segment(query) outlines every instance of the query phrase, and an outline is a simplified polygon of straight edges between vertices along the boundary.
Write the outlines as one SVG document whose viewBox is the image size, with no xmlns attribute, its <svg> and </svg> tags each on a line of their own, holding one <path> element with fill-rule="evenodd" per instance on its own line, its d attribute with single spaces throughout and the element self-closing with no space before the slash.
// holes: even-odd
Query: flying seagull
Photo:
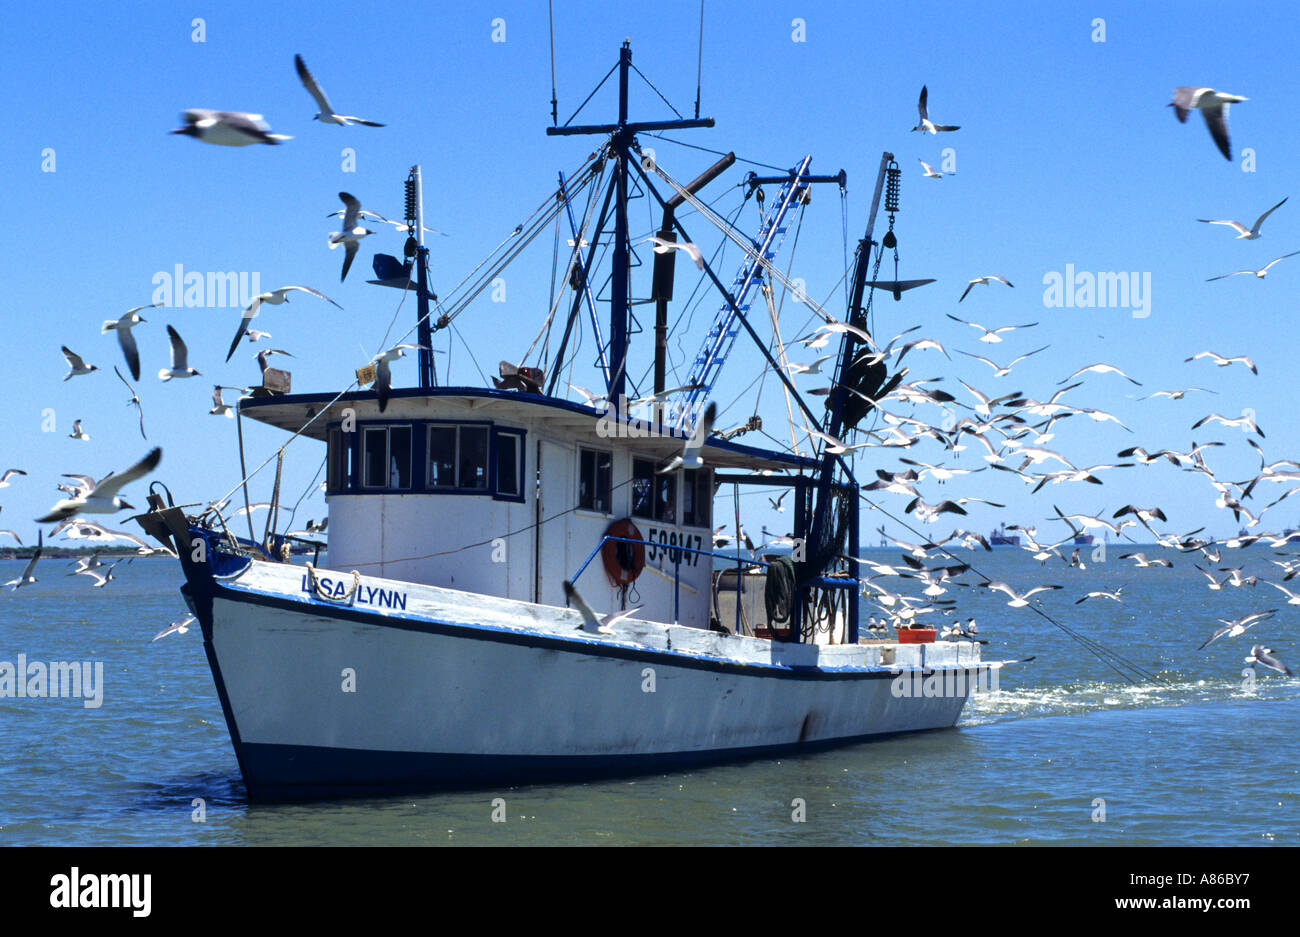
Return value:
<svg viewBox="0 0 1300 937">
<path fill-rule="evenodd" d="M 937 171 L 928 163 L 923 160 L 919 160 L 924 169 L 923 177 L 928 178 L 942 179 L 944 175 L 951 175 L 956 173 L 948 171 Z"/>
<path fill-rule="evenodd" d="M 1061 585 L 1048 585 L 1036 587 L 1022 594 L 1016 593 L 1008 584 L 1001 582 L 986 582 L 985 586 L 992 590 L 1000 591 L 1011 597 L 1012 601 L 1007 603 L 1010 607 L 1017 608 L 1028 606 L 1028 598 L 1039 592 L 1063 589 Z"/>
<path fill-rule="evenodd" d="M 205 143 L 227 146 L 244 146 L 254 144 L 278 145 L 281 141 L 291 139 L 290 136 L 270 133 L 270 128 L 262 119 L 263 115 L 238 112 L 229 112 L 206 109 L 188 109 L 182 116 L 186 126 L 170 132 L 174 134 L 189 135 Z"/>
<path fill-rule="evenodd" d="M 955 131 L 961 127 L 950 125 L 938 125 L 931 122 L 928 116 L 928 109 L 927 105 L 928 89 L 924 84 L 918 102 L 918 111 L 920 121 L 916 127 L 912 128 L 913 132 L 920 131 L 932 133 Z"/>
<path fill-rule="evenodd" d="M 116 320 L 107 320 L 103 322 L 102 333 L 116 331 L 119 343 L 133 378 L 139 381 L 140 369 L 138 349 L 132 330 L 133 326 L 147 320 L 138 314 L 141 309 L 159 307 L 161 302 L 133 308 Z"/>
<path fill-rule="evenodd" d="M 139 420 L 139 427 L 143 438 L 147 440 L 143 422 L 143 412 L 141 403 L 133 386 L 123 377 L 115 365 L 114 367 L 115 373 L 119 378 L 127 387 L 131 394 L 131 398 L 127 401 L 128 405 L 134 405 L 137 409 Z"/>
<path fill-rule="evenodd" d="M 88 441 L 91 437 L 86 433 L 82 430 L 81 422 L 83 422 L 79 419 L 73 422 L 72 431 L 68 437 L 82 441 Z"/>
<path fill-rule="evenodd" d="M 161 460 L 161 448 L 155 447 L 141 460 L 120 474 L 111 474 L 102 479 L 88 491 L 77 497 L 62 500 L 56 503 L 48 514 L 37 519 L 38 524 L 60 521 L 78 514 L 91 513 L 108 514 L 133 507 L 116 494 L 126 485 L 153 471 Z"/>
<path fill-rule="evenodd" d="M 1213 358 L 1216 364 L 1221 367 L 1226 367 L 1236 362 L 1241 362 L 1251 370 L 1253 374 L 1258 374 L 1256 366 L 1252 360 L 1246 356 L 1225 357 L 1211 351 L 1204 351 L 1185 359 L 1185 364 L 1204 357 Z"/>
<path fill-rule="evenodd" d="M 32 574 L 35 566 L 42 553 L 43 545 L 43 539 L 42 532 L 38 531 L 38 546 L 20 576 L 16 579 L 6 582 L 4 586 L 11 586 L 13 591 L 25 585 L 30 585 L 39 581 Z"/>
<path fill-rule="evenodd" d="M 664 468 L 657 470 L 657 474 L 667 474 L 679 468 L 694 470 L 703 467 L 704 463 L 700 451 L 711 434 L 716 416 L 716 403 L 710 401 L 704 414 L 693 435 L 686 443 L 682 452 L 674 457 Z"/>
<path fill-rule="evenodd" d="M 374 232 L 359 225 L 358 220 L 362 205 L 355 197 L 345 192 L 340 192 L 339 196 L 345 206 L 344 216 L 341 231 L 329 234 L 329 246 L 331 250 L 342 244 L 346 254 L 342 269 L 340 281 L 344 281 L 357 251 L 361 239 Z"/>
<path fill-rule="evenodd" d="M 958 301 L 961 302 L 975 285 L 987 285 L 990 280 L 995 280 L 1003 283 L 1009 287 L 1015 288 L 1008 280 L 1003 277 L 995 275 L 988 275 L 975 278 L 969 281 L 968 285 Z"/>
<path fill-rule="evenodd" d="M 299 77 L 303 85 L 316 101 L 321 110 L 313 119 L 329 124 L 344 126 L 354 123 L 372 127 L 383 127 L 383 124 L 352 116 L 342 115 L 335 113 L 325 94 L 307 68 L 301 56 L 295 54 L 295 66 Z"/>
<path fill-rule="evenodd" d="M 973 322 L 968 322 L 950 314 L 946 314 L 950 319 L 977 329 L 986 333 L 978 339 L 983 342 L 997 343 L 1002 341 L 1000 333 L 1016 329 L 1036 326 L 1038 323 L 1034 323 L 990 329 Z"/>
<path fill-rule="evenodd" d="M 208 411 L 210 415 L 215 415 L 224 416 L 231 419 L 235 418 L 234 408 L 224 402 L 222 398 L 222 391 L 225 389 L 237 389 L 235 388 L 227 388 L 221 385 L 214 385 L 212 398 L 214 405 L 212 409 Z"/>
<path fill-rule="evenodd" d="M 1272 616 L 1278 610 L 1274 609 L 1248 615 L 1236 620 L 1217 619 L 1223 626 L 1218 629 L 1198 647 L 1198 651 L 1203 649 L 1211 643 L 1226 634 L 1231 637 L 1240 635 L 1254 625 Z"/>
<path fill-rule="evenodd" d="M 240 340 L 248 329 L 249 323 L 257 316 L 261 304 L 279 305 L 289 302 L 289 293 L 293 291 L 303 291 L 327 301 L 341 309 L 339 304 L 315 289 L 306 286 L 290 285 L 268 292 L 263 293 L 254 298 L 244 311 L 237 331 L 230 346 L 226 360 L 228 362 L 234 354 Z M 259 337 L 271 337 L 265 333 L 259 333 Z"/>
<path fill-rule="evenodd" d="M 701 249 L 695 244 L 691 242 L 674 242 L 652 236 L 643 240 L 642 243 L 651 242 L 655 244 L 654 250 L 655 254 L 663 254 L 675 249 L 680 249 L 689 254 L 697 267 L 703 270 L 704 262 Z"/>
<path fill-rule="evenodd" d="M 1261 279 L 1265 278 L 1269 269 L 1281 260 L 1300 253 L 1300 251 L 1285 254 L 1271 261 L 1262 268 L 1256 269 L 1239 270 L 1231 273 L 1210 278 L 1205 282 L 1210 282 L 1238 275 L 1248 274 L 1252 274 Z"/>
<path fill-rule="evenodd" d="M 1247 101 L 1245 97 L 1219 92 L 1213 89 L 1184 86 L 1175 89 L 1171 104 L 1179 121 L 1185 123 L 1192 108 L 1199 108 L 1208 129 L 1218 148 L 1227 160 L 1232 160 L 1227 122 L 1227 116 L 1230 104 Z"/>
<path fill-rule="evenodd" d="M 1265 219 L 1274 211 L 1287 201 L 1288 196 L 1258 217 L 1253 226 L 1248 229 L 1241 223 L 1231 220 L 1219 220 L 1197 219 L 1199 222 L 1231 226 L 1238 232 L 1237 239 L 1257 239 L 1261 236 L 1260 228 Z"/>
<path fill-rule="evenodd" d="M 5 471 L 2 477 L 0 477 L 0 488 L 7 487 L 10 485 L 9 478 L 15 475 L 27 475 L 26 471 L 19 469 L 12 468 Z"/>
<path fill-rule="evenodd" d="M 187 633 L 189 626 L 197 620 L 194 615 L 190 615 L 182 619 L 171 623 L 167 628 L 155 635 L 152 641 L 156 641 L 171 634 L 175 633 L 182 634 Z"/>
<path fill-rule="evenodd" d="M 595 613 L 583 599 L 571 582 L 566 580 L 563 585 L 566 598 L 581 615 L 584 622 L 577 627 L 589 632 L 605 634 L 613 634 L 612 625 L 640 610 L 640 606 L 625 611 L 614 613 L 610 613 L 598 618 Z"/>
<path fill-rule="evenodd" d="M 64 382 L 75 376 L 87 374 L 99 368 L 93 365 L 87 365 L 83 359 L 78 355 L 70 350 L 67 346 L 62 346 L 61 350 L 71 369 L 64 379 Z"/>
<path fill-rule="evenodd" d="M 171 355 L 171 367 L 158 370 L 158 375 L 161 380 L 166 381 L 175 378 L 187 378 L 201 374 L 187 364 L 187 347 L 175 329 L 169 324 L 167 328 L 170 341 Z"/>
<path fill-rule="evenodd" d="M 1272 656 L 1273 649 L 1260 645 L 1256 645 L 1252 647 L 1250 655 L 1244 658 L 1244 662 L 1252 664 L 1260 664 L 1289 676 L 1293 675 L 1290 668 Z"/>
</svg>

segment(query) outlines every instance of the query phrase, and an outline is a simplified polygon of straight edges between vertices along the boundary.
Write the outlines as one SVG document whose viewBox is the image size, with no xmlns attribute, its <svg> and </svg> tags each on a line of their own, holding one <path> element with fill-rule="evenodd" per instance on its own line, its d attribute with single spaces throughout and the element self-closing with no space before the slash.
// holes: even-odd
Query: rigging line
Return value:
<svg viewBox="0 0 1300 937">
<path fill-rule="evenodd" d="M 473 353 L 472 349 L 455 327 L 449 325 L 448 327 L 454 336 L 459 339 L 464 346 L 475 368 L 478 372 L 484 386 L 488 386 L 489 380 L 478 363 Z"/>
<path fill-rule="evenodd" d="M 608 79 L 619 67 L 619 63 L 615 63 L 607 73 L 574 113 L 569 118 L 564 126 L 569 126 L 572 121 L 598 91 Z"/>
<path fill-rule="evenodd" d="M 642 131 L 645 135 L 656 138 L 682 146 L 721 156 L 728 155 L 725 152 L 685 142 L 647 131 Z M 737 161 L 787 174 L 791 167 L 780 167 L 736 156 Z M 736 185 L 744 185 L 743 182 Z"/>
<path fill-rule="evenodd" d="M 630 66 L 642 79 L 669 107 L 678 118 L 683 120 L 685 119 L 668 100 L 642 72 L 636 67 L 634 63 L 629 62 Z"/>
<path fill-rule="evenodd" d="M 1162 678 L 1134 663 L 1129 661 L 1117 652 L 1079 633 L 1057 621 L 1036 605 L 1027 605 L 1030 609 L 1062 631 L 1113 669 L 1124 679 L 1130 683 L 1136 683 L 1113 662 L 1118 661 L 1135 672 L 1157 682 L 1165 682 Z M 994 581 L 973 564 L 957 556 L 945 547 L 938 544 L 933 544 L 930 538 L 859 492 L 859 497 L 870 506 L 923 540 L 928 546 L 932 546 L 958 563 L 966 566 L 987 582 Z"/>
<path fill-rule="evenodd" d="M 288 521 L 286 525 L 286 531 L 292 527 L 296 513 L 303 500 L 307 497 L 316 486 L 317 480 L 326 466 L 328 458 L 328 453 L 322 459 L 321 463 L 308 486 L 303 492 L 295 503 L 289 514 Z"/>
<path fill-rule="evenodd" d="M 701 97 L 702 63 L 703 28 L 704 18 L 704 0 L 701 0 L 700 9 L 699 48 L 697 67 L 697 94 L 695 102 L 695 110 L 694 115 L 697 120 L 699 118 Z"/>
<path fill-rule="evenodd" d="M 553 127 L 557 122 L 558 116 L 557 111 L 558 103 L 557 101 L 554 44 L 553 0 L 548 0 L 548 17 L 550 37 L 550 58 L 552 82 L 552 115 Z"/>
<path fill-rule="evenodd" d="M 305 430 L 319 419 L 329 408 L 355 387 L 360 389 L 358 381 L 354 380 L 327 403 L 313 416 L 306 421 L 303 425 L 293 432 L 289 439 L 280 446 L 277 452 L 281 452 L 299 437 Z M 217 504 L 231 497 L 242 485 L 246 486 L 247 482 L 269 463 L 276 456 L 274 452 L 250 473 L 246 473 L 242 479 L 223 496 L 217 500 Z M 236 407 L 237 416 L 242 412 Z"/>
</svg>

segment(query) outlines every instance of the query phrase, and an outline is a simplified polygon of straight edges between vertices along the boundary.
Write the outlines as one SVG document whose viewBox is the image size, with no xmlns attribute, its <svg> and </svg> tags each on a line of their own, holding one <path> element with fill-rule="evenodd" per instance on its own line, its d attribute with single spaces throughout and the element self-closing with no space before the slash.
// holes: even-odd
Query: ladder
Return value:
<svg viewBox="0 0 1300 937">
<path fill-rule="evenodd" d="M 722 304 L 698 354 L 693 363 L 687 384 L 691 389 L 683 392 L 679 402 L 671 411 L 680 429 L 693 422 L 696 410 L 710 395 L 737 337 L 740 328 L 736 316 L 748 312 L 753 291 L 763 280 L 763 270 L 758 257 L 770 261 L 776 256 L 784 240 L 787 230 L 784 222 L 789 210 L 799 199 L 807 186 L 806 180 L 812 156 L 806 156 L 783 184 L 768 214 L 762 219 L 758 235 L 752 243 L 756 254 L 746 253 L 745 258 L 731 286 L 730 301 Z"/>
</svg>

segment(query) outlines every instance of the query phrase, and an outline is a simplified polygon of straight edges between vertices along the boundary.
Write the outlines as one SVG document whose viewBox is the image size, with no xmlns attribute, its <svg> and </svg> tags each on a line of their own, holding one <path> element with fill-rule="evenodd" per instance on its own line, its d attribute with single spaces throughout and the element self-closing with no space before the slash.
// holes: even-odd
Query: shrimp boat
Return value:
<svg viewBox="0 0 1300 937">
<path fill-rule="evenodd" d="M 628 119 L 629 44 L 619 56 L 619 112 L 616 124 L 548 127 L 551 136 L 595 135 L 601 145 L 557 190 L 540 222 L 572 225 L 567 272 L 552 312 L 569 312 L 559 350 L 545 366 L 503 363 L 494 387 L 440 385 L 429 347 L 455 311 L 432 303 L 418 166 L 407 180 L 407 262 L 379 255 L 374 266 L 418 298 L 419 386 L 289 394 L 289 376 L 269 368 L 266 382 L 238 401 L 238 420 L 255 420 L 325 446 L 329 516 L 327 566 L 290 562 L 294 537 L 275 533 L 276 506 L 263 537 L 237 535 L 215 504 L 195 515 L 153 493 L 141 526 L 176 552 L 184 573 L 183 595 L 201 624 L 204 646 L 247 792 L 255 800 L 325 797 L 633 774 L 712 762 L 818 749 L 892 734 L 953 727 L 969 695 L 1007 662 L 983 660 L 974 641 L 878 639 L 859 635 L 858 490 L 849 454 L 760 447 L 737 441 L 755 422 L 710 435 L 702 414 L 738 336 L 751 337 L 802 420 L 835 438 L 850 434 L 896 377 L 854 353 L 870 320 L 870 266 L 892 242 L 899 173 L 891 154 L 883 154 L 866 231 L 858 246 L 840 338 L 833 390 L 812 409 L 791 382 L 782 352 L 761 342 L 750 304 L 784 276 L 773 262 L 792 218 L 817 184 L 846 184 L 845 174 L 813 176 L 807 156 L 786 173 L 746 179 L 762 210 L 757 235 L 737 237 L 742 261 L 728 288 L 702 256 L 697 264 L 723 298 L 683 387 L 668 388 L 665 358 L 676 249 L 655 253 L 650 298 L 656 305 L 654 396 L 647 419 L 628 403 L 633 244 L 627 207 L 630 185 L 663 208 L 662 241 L 687 246 L 690 239 L 673 209 L 687 203 L 709 218 L 695 193 L 732 165 L 731 154 L 684 186 L 638 144 L 637 134 L 712 126 L 707 117 L 637 122 Z M 775 552 L 719 551 L 713 529 L 739 489 L 788 492 L 794 531 Z M 573 332 L 587 322 L 598 339 L 597 394 L 576 402 L 555 393 Z M 624 615 L 602 631 L 568 603 L 569 584 L 591 609 Z M 872 239 L 883 187 L 891 230 L 881 244 Z M 607 248 L 612 261 L 603 291 L 593 275 L 596 256 Z M 703 466 L 666 469 L 692 445 Z M 598 316 L 594 295 L 609 295 L 608 318 Z"/>
</svg>

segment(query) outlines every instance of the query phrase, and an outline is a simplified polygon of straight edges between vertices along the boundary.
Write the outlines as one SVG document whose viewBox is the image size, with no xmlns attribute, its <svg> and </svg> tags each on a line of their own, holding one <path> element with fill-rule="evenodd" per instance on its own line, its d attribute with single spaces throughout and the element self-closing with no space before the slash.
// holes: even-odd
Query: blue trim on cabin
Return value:
<svg viewBox="0 0 1300 937">
<path fill-rule="evenodd" d="M 553 397 L 517 391 L 505 391 L 481 387 L 396 388 L 390 391 L 389 399 L 456 397 L 481 398 L 518 401 L 541 407 L 548 407 L 598 419 L 604 416 L 606 411 Z M 333 403 L 377 400 L 377 394 L 372 391 L 357 391 L 340 395 L 327 393 L 287 395 L 241 398 L 238 403 L 241 412 L 256 420 L 256 411 L 261 408 L 288 405 L 322 406 Z M 798 456 L 785 452 L 763 449 L 713 437 L 708 441 L 707 446 L 746 457 L 781 462 L 793 468 L 817 469 L 821 460 Z M 673 433 L 674 438 L 687 439 L 685 433 Z M 619 423 L 625 425 L 629 422 L 618 419 Z M 634 421 L 642 425 L 646 421 Z"/>
</svg>

